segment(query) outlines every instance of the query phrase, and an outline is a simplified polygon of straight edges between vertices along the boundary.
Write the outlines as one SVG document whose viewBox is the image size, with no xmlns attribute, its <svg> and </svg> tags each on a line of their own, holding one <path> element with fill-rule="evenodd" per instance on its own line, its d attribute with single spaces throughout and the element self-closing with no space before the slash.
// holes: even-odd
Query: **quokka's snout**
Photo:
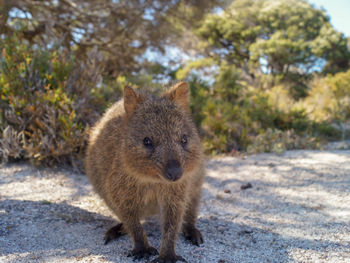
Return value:
<svg viewBox="0 0 350 263">
<path fill-rule="evenodd" d="M 178 160 L 173 159 L 168 161 L 166 167 L 165 166 L 165 171 L 164 173 L 166 178 L 171 181 L 175 181 L 179 180 L 182 176 L 183 174 L 183 170 Z"/>
</svg>

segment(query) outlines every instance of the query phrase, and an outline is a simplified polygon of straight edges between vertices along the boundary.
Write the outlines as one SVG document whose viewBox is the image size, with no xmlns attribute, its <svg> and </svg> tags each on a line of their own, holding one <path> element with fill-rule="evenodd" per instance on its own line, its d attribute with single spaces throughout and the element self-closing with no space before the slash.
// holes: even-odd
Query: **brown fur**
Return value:
<svg viewBox="0 0 350 263">
<path fill-rule="evenodd" d="M 134 248 L 129 254 L 137 259 L 154 255 L 157 251 L 149 245 L 146 235 L 140 222 L 143 218 L 160 213 L 162 224 L 162 239 L 159 257 L 153 262 L 174 262 L 184 259 L 175 253 L 175 246 L 177 235 L 181 227 L 185 237 L 197 245 L 203 242 L 200 232 L 195 227 L 198 207 L 204 175 L 202 151 L 200 140 L 189 113 L 189 93 L 187 83 L 180 82 L 160 97 L 155 97 L 149 94 L 144 94 L 127 87 L 124 91 L 124 99 L 114 104 L 104 115 L 93 129 L 90 138 L 86 161 L 86 171 L 95 189 L 123 223 L 118 225 L 110 230 L 111 237 L 106 237 L 106 241 L 127 232 L 134 241 Z M 147 136 L 151 140 L 152 146 L 145 146 L 144 141 Z"/>
</svg>

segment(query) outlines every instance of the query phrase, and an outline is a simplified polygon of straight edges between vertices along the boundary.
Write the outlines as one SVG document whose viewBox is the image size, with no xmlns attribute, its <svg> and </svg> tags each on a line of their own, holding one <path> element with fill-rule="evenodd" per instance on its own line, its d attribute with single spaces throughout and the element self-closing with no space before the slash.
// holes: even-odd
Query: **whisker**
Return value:
<svg viewBox="0 0 350 263">
<path fill-rule="evenodd" d="M 193 152 L 188 149 L 185 148 L 184 150 L 189 153 L 193 154 Z"/>
</svg>

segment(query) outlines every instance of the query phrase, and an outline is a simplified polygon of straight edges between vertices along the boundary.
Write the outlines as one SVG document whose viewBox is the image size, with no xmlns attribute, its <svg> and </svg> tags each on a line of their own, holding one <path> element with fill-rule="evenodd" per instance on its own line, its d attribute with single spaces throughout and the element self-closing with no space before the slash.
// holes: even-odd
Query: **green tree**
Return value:
<svg viewBox="0 0 350 263">
<path fill-rule="evenodd" d="M 84 61 L 85 59 L 99 61 L 103 65 L 105 74 L 116 76 L 142 69 L 141 57 L 148 48 L 163 51 L 165 45 L 178 42 L 183 31 L 191 25 L 199 23 L 204 14 L 221 5 L 224 0 L 205 1 L 201 0 L 189 1 L 165 1 L 123 0 L 118 1 L 110 0 L 23 0 L 0 0 L 0 33 L 8 36 L 15 33 L 21 38 L 41 47 L 52 46 L 53 42 L 59 45 L 61 49 L 66 49 L 73 52 L 75 56 Z M 92 57 L 90 53 L 95 50 L 98 54 Z"/>
<path fill-rule="evenodd" d="M 346 38 L 332 27 L 324 10 L 315 8 L 305 0 L 290 1 L 286 0 L 236 0 L 227 10 L 219 14 L 209 15 L 203 24 L 195 33 L 203 40 L 200 44 L 199 49 L 204 57 L 210 57 L 219 64 L 223 61 L 242 70 L 244 79 L 256 84 L 255 79 L 267 73 L 285 80 L 300 81 L 300 77 L 305 77 L 317 69 L 328 71 L 345 71 L 349 66 L 350 53 Z M 325 61 L 327 66 L 322 67 Z"/>
</svg>

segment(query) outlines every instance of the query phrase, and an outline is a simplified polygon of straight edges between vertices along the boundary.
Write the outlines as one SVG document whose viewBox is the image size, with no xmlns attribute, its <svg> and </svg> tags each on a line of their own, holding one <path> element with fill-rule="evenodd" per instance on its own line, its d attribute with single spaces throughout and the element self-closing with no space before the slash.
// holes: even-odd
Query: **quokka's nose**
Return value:
<svg viewBox="0 0 350 263">
<path fill-rule="evenodd" d="M 180 163 L 176 160 L 169 160 L 167 164 L 165 170 L 165 174 L 168 179 L 172 181 L 175 181 L 179 179 L 182 175 L 182 169 Z"/>
</svg>

